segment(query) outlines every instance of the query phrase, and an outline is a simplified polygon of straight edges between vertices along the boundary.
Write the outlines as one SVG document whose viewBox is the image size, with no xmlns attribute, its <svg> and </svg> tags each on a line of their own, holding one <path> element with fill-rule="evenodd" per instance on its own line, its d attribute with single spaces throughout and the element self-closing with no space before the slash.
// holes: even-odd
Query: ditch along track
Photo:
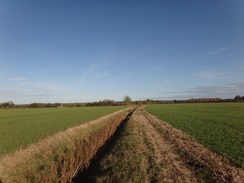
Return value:
<svg viewBox="0 0 244 183">
<path fill-rule="evenodd" d="M 133 117 L 139 124 L 143 126 L 145 130 L 144 134 L 146 139 L 152 144 L 154 149 L 154 153 L 153 157 L 158 165 L 162 163 L 166 166 L 161 172 L 160 179 L 164 182 L 224 182 L 235 182 L 237 183 L 244 182 L 244 173 L 243 169 L 235 167 L 229 164 L 224 158 L 219 156 L 215 153 L 206 148 L 195 140 L 189 136 L 174 128 L 167 123 L 148 113 L 148 112 L 141 108 L 137 110 L 137 113 Z"/>
<path fill-rule="evenodd" d="M 121 124 L 135 109 L 131 107 L 126 109 L 115 112 L 78 126 L 68 129 L 67 130 L 48 137 L 37 142 L 29 145 L 26 147 L 0 157 L 0 183 L 23 183 L 29 182 L 31 183 L 48 182 L 64 183 L 71 182 L 72 178 L 76 175 L 78 171 L 84 171 L 90 166 L 90 162 L 93 157 L 95 157 L 100 148 L 108 141 Z"/>
<path fill-rule="evenodd" d="M 136 108 L 135 108 L 127 115 L 114 132 L 108 139 L 97 151 L 95 155 L 91 160 L 90 158 L 90 163 L 88 167 L 85 169 L 81 170 L 73 177 L 72 182 L 73 183 L 91 183 L 96 182 L 95 180 L 97 169 L 98 166 L 100 162 L 112 149 L 115 145 L 124 128 L 124 127 L 132 115 Z"/>
<path fill-rule="evenodd" d="M 138 137 L 138 134 L 135 134 L 135 138 L 142 138 L 145 146 L 140 153 L 145 155 L 147 159 L 142 168 L 146 173 L 144 182 L 168 182 L 175 183 L 220 182 L 232 182 L 239 183 L 244 182 L 244 170 L 231 165 L 224 159 L 197 142 L 189 136 L 174 128 L 167 123 L 150 114 L 141 107 L 135 110 L 131 115 L 122 125 L 125 125 L 112 138 L 113 143 L 109 142 L 99 157 L 94 159 L 87 171 L 80 172 L 80 177 L 76 178 L 75 182 L 117 182 L 119 177 L 127 177 L 127 178 L 118 180 L 120 182 L 139 182 L 135 180 L 124 172 L 120 172 L 121 175 L 116 175 L 115 180 L 113 180 L 113 176 L 110 176 L 110 172 L 107 172 L 103 175 L 100 174 L 105 170 L 101 169 L 100 164 L 103 160 L 111 156 L 117 156 L 116 155 L 113 150 L 113 148 L 124 130 L 126 130 L 126 123 L 137 123 L 141 130 L 140 134 L 144 137 Z M 128 170 L 136 169 L 136 166 L 140 167 L 140 163 L 135 165 L 131 168 L 131 164 L 128 164 Z M 109 169 L 120 169 L 118 162 L 117 165 L 111 165 Z M 133 154 L 139 154 L 136 150 Z M 99 177 L 105 177 L 105 179 L 99 179 Z M 120 158 L 119 157 L 115 157 L 115 160 Z"/>
<path fill-rule="evenodd" d="M 31 173 L 36 174 L 35 180 L 31 177 L 28 182 L 88 182 L 86 183 L 96 182 L 96 177 L 100 177 L 96 173 L 100 162 L 110 153 L 121 138 L 121 133 L 126 131 L 126 124 L 135 124 L 141 131 L 132 138 L 141 138 L 144 144 L 140 153 L 145 155 L 146 159 L 143 165 L 146 175 L 140 182 L 180 182 L 184 183 L 197 182 L 234 182 L 239 183 L 244 182 L 244 170 L 231 165 L 223 158 L 214 153 L 197 142 L 189 136 L 174 128 L 167 123 L 150 114 L 141 107 L 136 109 L 132 109 L 125 114 L 119 116 L 115 113 L 102 118 L 69 130 L 44 141 L 33 145 L 23 150 L 17 152 L 5 159 L 6 167 L 10 176 L 16 175 L 18 177 L 12 177 L 12 181 L 7 178 L 3 182 L 27 182 L 19 180 L 24 176 L 30 177 Z M 112 120 L 100 130 L 85 139 L 76 139 L 75 143 L 78 147 L 65 151 L 65 154 L 57 154 L 57 163 L 49 165 L 53 169 L 45 169 L 39 166 L 31 169 L 30 165 L 37 160 L 30 158 L 39 154 L 44 149 L 47 154 L 56 153 L 55 149 L 49 147 L 48 143 L 52 144 L 57 141 L 61 143 L 65 139 L 71 135 L 73 136 L 81 130 L 85 130 L 94 125 L 101 123 L 101 119 Z M 101 182 L 115 182 L 108 176 L 107 180 Z M 123 182 L 135 182 L 131 176 L 131 179 Z M 48 177 L 56 172 L 56 177 Z M 134 169 L 137 167 L 131 167 L 129 165 L 127 169 Z M 14 160 L 19 163 L 10 164 Z M 136 157 L 138 152 L 132 152 Z M 5 169 L 2 169 L 2 174 L 4 171 L 7 177 Z M 18 171 L 13 175 L 13 170 Z M 37 152 L 33 154 L 33 148 Z M 139 163 L 132 166 L 140 166 Z M 28 157 L 29 151 L 32 155 Z M 123 157 L 122 161 L 127 158 Z M 118 162 L 115 166 L 119 166 Z"/>
</svg>

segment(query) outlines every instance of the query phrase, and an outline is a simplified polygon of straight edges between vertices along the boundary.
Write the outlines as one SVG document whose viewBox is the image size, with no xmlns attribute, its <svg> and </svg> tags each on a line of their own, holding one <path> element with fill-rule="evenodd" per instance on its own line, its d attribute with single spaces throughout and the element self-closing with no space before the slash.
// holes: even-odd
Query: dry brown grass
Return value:
<svg viewBox="0 0 244 183">
<path fill-rule="evenodd" d="M 77 172 L 79 170 L 86 168 L 89 164 L 90 159 L 95 155 L 97 151 L 114 132 L 121 122 L 132 109 L 126 109 L 108 115 L 76 127 L 67 130 L 46 138 L 23 149 L 20 149 L 12 153 L 1 156 L 0 161 L 0 178 L 4 183 L 21 182 L 70 182 L 72 178 Z"/>
<path fill-rule="evenodd" d="M 155 181 L 170 182 L 197 182 L 197 180 L 193 172 L 186 167 L 183 162 L 178 155 L 174 150 L 171 143 L 166 140 L 155 128 L 151 123 L 145 116 L 144 110 L 138 110 L 138 113 L 133 117 L 137 121 L 139 125 L 143 126 L 144 130 L 144 138 L 148 145 L 150 152 L 151 166 L 149 171 L 150 179 Z"/>
</svg>

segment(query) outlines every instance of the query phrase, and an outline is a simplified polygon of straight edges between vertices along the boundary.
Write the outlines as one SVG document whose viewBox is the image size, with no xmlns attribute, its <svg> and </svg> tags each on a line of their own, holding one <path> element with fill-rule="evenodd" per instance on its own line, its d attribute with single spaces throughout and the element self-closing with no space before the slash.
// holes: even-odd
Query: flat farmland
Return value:
<svg viewBox="0 0 244 183">
<path fill-rule="evenodd" d="M 111 107 L 91 107 L 69 108 L 49 108 L 27 109 L 14 109 L 0 110 L 0 155 L 14 150 L 35 142 L 43 138 L 54 134 L 60 131 L 63 131 L 69 128 L 79 125 L 108 114 L 119 110 L 127 108 L 129 106 L 115 106 Z"/>
<path fill-rule="evenodd" d="M 204 141 L 196 140 L 195 136 L 178 128 L 173 127 L 170 123 L 160 119 L 146 111 L 144 106 L 127 108 L 105 116 L 95 120 L 88 119 L 87 123 L 82 121 L 86 115 L 94 117 L 96 110 L 106 109 L 104 108 L 73 108 L 61 109 L 60 114 L 63 118 L 55 118 L 65 123 L 64 116 L 71 116 L 77 113 L 81 113 L 85 116 L 77 116 L 79 122 L 72 128 L 51 134 L 39 141 L 38 139 L 30 144 L 21 149 L 4 154 L 0 158 L 0 182 L 68 182 L 72 183 L 87 182 L 193 182 L 243 182 L 244 172 L 242 167 L 242 155 L 241 148 L 231 143 L 226 149 L 232 148 L 233 153 L 236 161 L 229 162 L 225 157 L 229 157 L 227 153 L 222 156 L 212 151 L 212 148 L 205 148 Z M 206 104 L 174 105 L 168 104 L 166 105 L 150 105 L 146 107 L 155 111 L 171 111 L 185 111 L 183 114 L 177 114 L 177 116 L 183 116 L 189 112 L 185 109 L 199 111 L 197 116 L 206 115 L 210 108 L 214 107 L 215 113 L 217 108 L 222 108 L 214 104 Z M 199 126 L 193 124 L 187 125 L 187 123 L 181 126 L 192 126 L 192 131 L 196 131 L 207 128 L 198 120 Z M 211 130 L 216 126 L 209 123 L 210 128 L 203 133 L 210 139 Z M 202 117 L 194 118 L 194 113 L 191 113 L 187 121 L 196 121 Z M 240 143 L 244 134 L 239 134 L 238 139 Z M 51 113 L 46 116 L 51 117 L 54 112 L 44 109 Z M 224 123 L 217 120 L 212 120 L 212 123 Z M 229 140 L 228 133 L 224 138 Z M 15 140 L 21 142 L 25 138 Z M 173 112 L 169 116 L 175 116 Z M 42 126 L 48 126 L 45 122 Z M 209 121 L 208 117 L 203 119 Z M 58 109 L 51 109 L 57 112 Z M 212 138 L 213 142 L 217 138 Z M 181 120 L 177 123 L 183 123 Z M 32 133 L 27 136 L 31 137 Z M 221 130 L 220 126 L 217 130 Z"/>
<path fill-rule="evenodd" d="M 244 103 L 201 103 L 197 104 L 170 104 L 148 105 L 146 108 L 147 111 L 156 116 L 162 120 L 167 122 L 176 128 L 188 134 L 196 139 L 196 140 L 217 153 L 229 159 L 232 164 L 242 167 L 244 166 Z"/>
</svg>

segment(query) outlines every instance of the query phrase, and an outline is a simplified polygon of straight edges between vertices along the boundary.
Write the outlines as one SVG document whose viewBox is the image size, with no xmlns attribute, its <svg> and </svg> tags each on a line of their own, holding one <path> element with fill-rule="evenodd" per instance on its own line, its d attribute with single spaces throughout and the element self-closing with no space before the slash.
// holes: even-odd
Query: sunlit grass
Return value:
<svg viewBox="0 0 244 183">
<path fill-rule="evenodd" d="M 126 108 L 128 106 L 116 106 L 112 107 L 93 107 L 71 108 L 50 108 L 28 109 L 16 109 L 0 110 L 0 154 L 3 154 L 37 141 L 40 139 L 45 137 L 67 129 L 68 128 L 76 126 L 104 115 Z"/>
<path fill-rule="evenodd" d="M 150 105 L 145 108 L 152 114 L 165 121 L 166 121 L 175 127 L 194 137 L 198 141 L 216 152 L 221 155 L 226 156 L 234 165 L 244 166 L 244 103 L 206 103 L 202 104 L 172 104 Z"/>
</svg>

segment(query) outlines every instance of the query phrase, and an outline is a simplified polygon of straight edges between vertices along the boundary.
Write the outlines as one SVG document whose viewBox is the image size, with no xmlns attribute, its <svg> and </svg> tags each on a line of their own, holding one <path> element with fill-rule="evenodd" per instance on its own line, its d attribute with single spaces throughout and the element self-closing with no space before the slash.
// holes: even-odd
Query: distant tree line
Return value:
<svg viewBox="0 0 244 183">
<path fill-rule="evenodd" d="M 135 101 L 132 103 L 136 105 L 140 105 L 155 104 L 170 104 L 174 102 L 171 100 L 159 100 L 145 99 L 147 100 L 141 100 Z"/>
<path fill-rule="evenodd" d="M 33 103 L 28 105 L 25 107 L 30 108 L 48 108 L 59 107 L 63 105 L 60 103 Z"/>
<path fill-rule="evenodd" d="M 211 103 L 226 102 L 244 102 L 244 96 L 242 96 L 242 97 L 238 95 L 233 98 L 228 99 L 214 98 L 194 98 L 187 100 L 173 100 L 173 103 Z"/>
<path fill-rule="evenodd" d="M 22 105 L 16 105 L 11 101 L 0 103 L 0 108 L 6 109 L 11 108 L 54 108 L 71 107 L 98 106 L 109 106 L 130 105 L 136 105 L 157 104 L 162 104 L 183 103 L 207 103 L 228 102 L 244 102 L 244 96 L 236 95 L 235 97 L 231 99 L 211 98 L 194 98 L 186 100 L 154 100 L 150 99 L 133 101 L 132 100 L 129 96 L 125 96 L 123 101 L 116 101 L 108 99 L 97 102 L 81 103 L 34 103 Z"/>
<path fill-rule="evenodd" d="M 6 102 L 0 103 L 0 108 L 15 108 L 15 106 L 14 102 L 10 101 Z"/>
<path fill-rule="evenodd" d="M 244 100 L 244 96 L 241 97 L 240 95 L 236 95 L 234 98 L 235 101 L 240 101 Z"/>
<path fill-rule="evenodd" d="M 113 106 L 126 105 L 130 105 L 132 104 L 132 100 L 129 96 L 125 96 L 124 99 L 124 101 L 115 102 L 114 100 L 109 100 L 109 99 L 97 102 L 87 103 L 86 106 Z"/>
<path fill-rule="evenodd" d="M 85 106 L 116 106 L 121 104 L 117 102 L 116 102 L 113 100 L 102 100 L 104 101 L 94 102 L 90 102 L 85 104 Z"/>
</svg>

